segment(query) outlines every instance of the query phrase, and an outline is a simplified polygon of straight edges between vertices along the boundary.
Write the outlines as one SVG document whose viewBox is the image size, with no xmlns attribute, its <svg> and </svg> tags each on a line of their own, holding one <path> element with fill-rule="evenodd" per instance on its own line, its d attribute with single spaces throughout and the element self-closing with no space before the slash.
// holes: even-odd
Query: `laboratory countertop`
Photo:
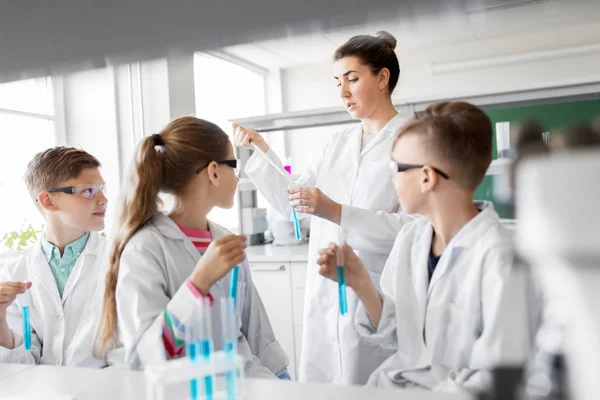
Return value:
<svg viewBox="0 0 600 400">
<path fill-rule="evenodd" d="M 3 398 L 25 399 L 64 400 L 146 400 L 150 398 L 146 396 L 147 386 L 143 372 L 115 368 L 97 369 L 50 366 L 42 365 L 24 369 L 18 365 L 0 364 L 3 371 L 8 371 L 15 367 L 15 373 L 0 378 L 0 392 Z M 356 386 L 345 386 L 302 383 L 276 380 L 246 379 L 244 400 L 303 400 L 307 399 L 352 400 L 374 399 L 379 400 L 472 400 L 471 396 L 436 393 L 420 391 L 369 388 Z"/>
<path fill-rule="evenodd" d="M 308 244 L 304 244 L 285 246 L 278 246 L 271 244 L 265 245 L 249 246 L 246 248 L 246 252 L 249 262 L 308 262 Z"/>
</svg>

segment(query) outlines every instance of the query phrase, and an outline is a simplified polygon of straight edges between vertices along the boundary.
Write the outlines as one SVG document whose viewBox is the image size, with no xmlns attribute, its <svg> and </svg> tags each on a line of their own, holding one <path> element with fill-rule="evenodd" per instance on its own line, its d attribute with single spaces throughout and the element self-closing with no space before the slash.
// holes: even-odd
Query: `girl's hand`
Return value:
<svg viewBox="0 0 600 400">
<path fill-rule="evenodd" d="M 208 295 L 212 286 L 219 280 L 225 276 L 231 269 L 242 262 L 246 257 L 244 251 L 246 247 L 246 237 L 242 235 L 232 235 L 234 234 L 221 237 L 211 242 L 207 250 L 198 262 L 189 279 L 199 291 L 202 295 Z"/>
</svg>

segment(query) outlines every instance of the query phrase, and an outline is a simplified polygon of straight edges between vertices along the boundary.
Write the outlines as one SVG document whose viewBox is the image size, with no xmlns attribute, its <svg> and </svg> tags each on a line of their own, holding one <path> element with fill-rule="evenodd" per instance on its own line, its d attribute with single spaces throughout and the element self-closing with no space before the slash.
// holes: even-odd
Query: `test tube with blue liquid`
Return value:
<svg viewBox="0 0 600 400">
<path fill-rule="evenodd" d="M 26 351 L 31 351 L 32 346 L 31 337 L 30 311 L 29 295 L 26 290 L 26 292 L 22 296 L 22 304 L 23 326 L 23 331 L 24 347 Z"/>
<path fill-rule="evenodd" d="M 221 298 L 221 319 L 223 339 L 223 349 L 227 360 L 234 361 L 237 353 L 237 347 L 238 333 L 236 321 L 236 308 L 234 299 L 231 297 Z M 225 373 L 227 397 L 228 400 L 234 400 L 237 398 L 238 390 L 237 391 L 238 383 L 237 369 L 234 369 Z"/>
<path fill-rule="evenodd" d="M 339 298 L 339 307 L 341 315 L 346 315 L 348 312 L 347 304 L 346 287 L 346 283 L 344 265 L 344 257 L 343 252 L 344 238 L 341 229 L 340 229 L 338 241 L 338 248 L 336 253 L 337 263 L 337 275 Z"/>
<path fill-rule="evenodd" d="M 295 237 L 297 241 L 301 241 L 302 240 L 302 236 L 301 232 L 300 223 L 297 213 L 297 212 L 293 207 L 292 212 L 292 214 L 294 226 Z"/>
<path fill-rule="evenodd" d="M 251 143 L 251 145 L 255 151 L 261 155 L 270 165 L 287 180 L 289 189 L 295 188 L 295 183 L 291 177 L 289 173 L 291 173 L 291 168 L 289 171 L 282 168 L 254 143 Z M 292 213 L 293 221 L 294 225 L 295 237 L 297 241 L 301 241 L 302 239 L 301 231 L 300 226 L 300 222 L 296 210 L 292 208 Z"/>
<path fill-rule="evenodd" d="M 236 306 L 237 300 L 238 285 L 239 273 L 239 266 L 236 265 L 232 270 L 231 273 L 230 289 L 229 293 L 229 297 L 233 300 L 233 303 L 234 311 Z"/>
<path fill-rule="evenodd" d="M 302 237 L 300 223 L 297 213 L 296 209 L 292 209 L 292 214 L 294 226 L 295 237 L 297 241 L 301 241 Z M 285 171 L 291 176 L 291 165 L 286 166 L 288 167 L 284 167 Z M 291 189 L 295 188 L 295 184 L 291 178 L 290 179 L 290 189 Z"/>
<path fill-rule="evenodd" d="M 190 362 L 195 364 L 206 363 L 213 363 L 213 339 L 211 319 L 211 307 L 209 298 L 201 298 L 195 308 L 189 324 L 186 328 L 186 352 Z M 206 400 L 213 400 L 214 396 L 214 378 L 213 374 L 207 374 L 202 380 Z M 200 382 L 197 378 L 190 381 L 190 399 L 195 400 L 201 398 L 200 393 Z"/>
</svg>

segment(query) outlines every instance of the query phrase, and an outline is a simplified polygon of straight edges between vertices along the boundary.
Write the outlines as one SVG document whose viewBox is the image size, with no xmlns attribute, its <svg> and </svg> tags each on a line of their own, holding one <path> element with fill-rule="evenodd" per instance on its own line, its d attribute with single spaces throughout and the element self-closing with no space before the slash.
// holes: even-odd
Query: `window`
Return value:
<svg viewBox="0 0 600 400">
<path fill-rule="evenodd" d="M 7 233 L 21 231 L 30 225 L 36 230 L 41 230 L 43 223 L 43 219 L 30 198 L 23 179 L 28 162 L 37 153 L 56 144 L 56 140 L 54 124 L 54 110 L 52 86 L 50 78 L 34 79 L 0 84 L 0 136 L 5 150 L 0 158 L 0 198 L 2 198 L 2 207 L 0 207 L 0 239 L 4 238 Z"/>
<path fill-rule="evenodd" d="M 206 54 L 195 54 L 194 61 L 195 94 L 196 112 L 197 117 L 208 120 L 218 125 L 228 134 L 232 134 L 231 126 L 228 121 L 234 118 L 261 115 L 266 113 L 265 86 L 265 79 L 264 75 L 240 65 Z M 210 219 L 234 231 L 239 230 L 238 200 L 236 195 L 234 207 L 229 210 L 215 208 L 209 215 Z"/>
</svg>

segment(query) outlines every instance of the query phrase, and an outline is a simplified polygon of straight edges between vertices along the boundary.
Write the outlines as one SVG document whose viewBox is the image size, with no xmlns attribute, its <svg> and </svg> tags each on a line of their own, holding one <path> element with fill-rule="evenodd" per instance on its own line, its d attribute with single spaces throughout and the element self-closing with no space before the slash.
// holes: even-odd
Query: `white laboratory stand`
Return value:
<svg viewBox="0 0 600 400">
<path fill-rule="evenodd" d="M 189 382 L 193 379 L 201 380 L 207 376 L 215 377 L 215 383 L 213 399 L 228 399 L 224 377 L 226 373 L 236 373 L 236 394 L 235 399 L 243 399 L 245 378 L 243 357 L 237 354 L 232 358 L 228 358 L 224 351 L 213 352 L 213 359 L 211 363 L 193 363 L 186 357 L 170 360 L 160 364 L 146 366 L 144 370 L 146 381 L 146 400 L 189 399 Z"/>
</svg>

